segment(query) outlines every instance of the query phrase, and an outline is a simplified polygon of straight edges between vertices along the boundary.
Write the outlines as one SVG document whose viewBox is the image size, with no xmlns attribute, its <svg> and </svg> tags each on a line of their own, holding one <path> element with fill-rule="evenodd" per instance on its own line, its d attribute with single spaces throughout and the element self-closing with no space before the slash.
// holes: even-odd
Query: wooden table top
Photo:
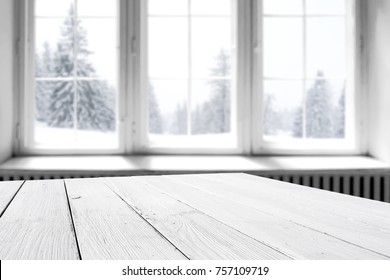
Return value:
<svg viewBox="0 0 390 280">
<path fill-rule="evenodd" d="M 0 182 L 0 259 L 142 259 L 325 259 L 390 259 L 390 204 L 330 192 L 244 174 L 209 174 L 205 175 L 180 175 L 26 181 Z"/>
</svg>

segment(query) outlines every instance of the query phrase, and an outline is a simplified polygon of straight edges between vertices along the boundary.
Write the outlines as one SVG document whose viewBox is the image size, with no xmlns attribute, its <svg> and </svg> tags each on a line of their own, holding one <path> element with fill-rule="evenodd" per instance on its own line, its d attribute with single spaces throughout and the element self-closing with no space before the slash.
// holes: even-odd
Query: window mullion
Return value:
<svg viewBox="0 0 390 280">
<path fill-rule="evenodd" d="M 120 76 L 121 81 L 123 102 L 119 106 L 121 107 L 122 115 L 121 121 L 124 132 L 123 140 L 125 153 L 132 153 L 140 145 L 141 139 L 145 138 L 144 134 L 146 130 L 142 130 L 142 125 L 147 122 L 141 117 L 139 108 L 144 105 L 138 106 L 136 105 L 146 103 L 141 94 L 146 93 L 146 89 L 141 86 L 143 81 L 146 81 L 146 77 L 144 77 L 144 69 L 140 65 L 146 65 L 143 60 L 144 53 L 140 51 L 141 49 L 141 37 L 142 21 L 144 17 L 142 5 L 144 1 L 138 1 L 134 0 L 130 1 L 125 0 L 121 0 L 120 14 L 121 26 L 120 38 L 121 52 L 120 54 L 122 58 L 120 60 L 124 63 L 121 66 L 122 72 Z"/>
</svg>

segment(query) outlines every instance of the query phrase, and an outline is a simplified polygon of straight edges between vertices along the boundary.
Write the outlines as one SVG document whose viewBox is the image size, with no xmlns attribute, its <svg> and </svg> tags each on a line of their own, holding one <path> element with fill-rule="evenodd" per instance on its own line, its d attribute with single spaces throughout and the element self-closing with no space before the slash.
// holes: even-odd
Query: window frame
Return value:
<svg viewBox="0 0 390 280">
<path fill-rule="evenodd" d="M 237 0 L 236 19 L 237 44 L 236 103 L 236 120 L 237 136 L 237 147 L 204 147 L 190 146 L 177 147 L 161 146 L 148 146 L 147 132 L 148 123 L 144 109 L 148 107 L 145 78 L 146 74 L 145 27 L 146 0 L 118 0 L 119 6 L 119 42 L 118 123 L 119 148 L 113 149 L 39 149 L 31 146 L 31 127 L 30 122 L 34 107 L 28 104 L 34 104 L 33 86 L 34 44 L 34 17 L 33 12 L 34 0 L 16 0 L 16 10 L 17 14 L 16 51 L 16 70 L 18 74 L 15 83 L 15 88 L 18 93 L 16 100 L 16 119 L 15 128 L 16 134 L 15 151 L 17 155 L 65 155 L 144 154 L 222 154 L 273 155 L 283 154 L 288 155 L 315 155 L 319 154 L 350 155 L 362 154 L 366 151 L 366 147 L 364 138 L 365 120 L 364 114 L 354 114 L 354 137 L 349 146 L 343 146 L 324 148 L 323 143 L 328 147 L 331 140 L 316 141 L 308 145 L 306 139 L 305 144 L 274 145 L 275 143 L 265 143 L 262 138 L 262 125 L 261 114 L 262 98 L 261 81 L 256 77 L 263 77 L 259 74 L 261 62 L 261 38 L 262 0 Z M 361 18 L 359 0 L 346 0 L 348 4 L 348 24 L 351 30 L 348 34 L 354 36 L 353 40 L 346 40 L 351 43 L 353 68 L 352 74 L 353 78 L 353 106 L 355 112 L 364 112 L 364 103 L 365 93 L 362 81 L 364 77 L 363 70 L 359 71 L 364 63 L 364 55 L 361 48 Z"/>
<path fill-rule="evenodd" d="M 17 2 L 19 15 L 22 20 L 19 30 L 19 35 L 17 40 L 20 44 L 18 55 L 19 59 L 19 70 L 21 74 L 19 78 L 20 84 L 22 85 L 19 96 L 20 102 L 19 120 L 17 124 L 17 132 L 18 144 L 17 148 L 18 154 L 45 155 L 73 155 L 116 154 L 123 154 L 125 151 L 124 139 L 125 113 L 126 106 L 123 101 L 124 100 L 127 71 L 125 67 L 127 63 L 121 63 L 127 57 L 125 48 L 127 35 L 123 36 L 119 36 L 124 31 L 128 31 L 125 24 L 127 20 L 126 15 L 122 8 L 122 5 L 127 6 L 126 1 L 122 0 L 118 0 L 118 14 L 117 23 L 119 37 L 117 42 L 119 50 L 117 55 L 118 63 L 118 71 L 117 84 L 118 88 L 117 99 L 117 126 L 118 146 L 111 148 L 96 148 L 74 147 L 38 147 L 33 145 L 34 140 L 35 98 L 35 78 L 34 73 L 35 61 L 35 17 L 34 12 L 35 4 L 35 0 L 21 0 Z"/>
<path fill-rule="evenodd" d="M 263 34 L 262 29 L 263 24 L 262 21 L 263 17 L 262 0 L 257 0 L 254 10 L 254 27 L 253 37 L 255 42 L 253 55 L 254 59 L 252 84 L 253 90 L 253 132 L 252 144 L 253 154 L 271 155 L 354 155 L 364 153 L 364 146 L 363 135 L 364 125 L 363 120 L 364 114 L 358 115 L 357 111 L 364 112 L 364 108 L 361 105 L 363 92 L 362 92 L 360 82 L 362 78 L 359 72 L 361 68 L 363 55 L 361 51 L 359 38 L 361 38 L 359 23 L 359 0 L 344 0 L 346 4 L 346 42 L 347 46 L 346 81 L 352 81 L 347 83 L 346 104 L 352 104 L 346 109 L 350 108 L 345 114 L 345 123 L 350 125 L 345 128 L 346 139 L 290 139 L 283 141 L 268 141 L 264 139 L 263 132 L 263 122 L 262 118 L 263 108 L 263 97 L 264 93 L 263 89 L 262 52 L 263 48 L 262 41 Z M 307 80 L 306 73 L 304 73 L 303 79 Z M 261 110 L 255 109 L 262 108 Z M 255 129 L 257 127 L 261 129 Z"/>
<path fill-rule="evenodd" d="M 235 131 L 231 134 L 233 145 L 226 145 L 223 147 L 215 145 L 205 145 L 209 140 L 222 138 L 224 135 L 214 137 L 206 135 L 198 136 L 161 136 L 166 139 L 159 143 L 154 143 L 149 140 L 147 109 L 148 107 L 148 95 L 147 88 L 148 80 L 147 67 L 148 63 L 147 52 L 147 22 L 148 20 L 147 1 L 142 1 L 139 2 L 140 28 L 138 47 L 139 51 L 138 62 L 139 75 L 137 77 L 138 83 L 137 90 L 135 90 L 135 97 L 139 104 L 138 109 L 134 108 L 135 115 L 134 122 L 136 134 L 134 140 L 134 149 L 137 153 L 146 154 L 243 154 L 243 140 L 247 134 L 243 133 L 243 129 L 240 125 L 239 120 L 242 113 L 242 101 L 238 98 L 236 93 L 243 92 L 242 88 L 244 83 L 243 78 L 237 75 L 238 73 L 251 71 L 249 65 L 244 63 L 245 49 L 244 42 L 246 37 L 250 35 L 250 29 L 242 27 L 250 21 L 250 16 L 245 17 L 239 16 L 251 0 L 230 0 L 235 3 L 232 17 L 236 24 L 235 29 L 236 57 L 235 61 L 236 65 L 236 70 L 235 84 L 233 88 L 235 100 L 233 104 L 236 118 L 232 120 Z M 177 146 L 169 144 L 170 140 L 174 141 L 179 139 L 181 144 Z"/>
</svg>

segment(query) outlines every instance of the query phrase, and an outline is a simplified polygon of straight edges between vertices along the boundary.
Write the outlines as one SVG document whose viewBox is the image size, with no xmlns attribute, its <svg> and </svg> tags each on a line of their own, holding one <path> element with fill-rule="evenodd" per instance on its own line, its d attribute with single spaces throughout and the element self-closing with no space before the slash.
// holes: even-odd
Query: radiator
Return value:
<svg viewBox="0 0 390 280">
<path fill-rule="evenodd" d="M 390 175 L 388 172 L 357 174 L 356 171 L 339 173 L 335 174 L 313 173 L 307 174 L 294 172 L 290 174 L 285 171 L 280 172 L 274 171 L 271 173 L 261 172 L 263 171 L 255 172 L 247 172 L 247 173 L 268 178 L 297 184 L 320 189 L 376 200 L 384 202 L 390 202 Z M 153 175 L 170 174 L 179 174 L 198 173 L 196 172 L 151 172 L 147 171 L 121 172 L 109 173 L 105 171 L 99 172 L 78 172 L 62 173 L 49 172 L 44 174 L 40 173 L 32 173 L 20 171 L 13 174 L 0 174 L 0 181 L 27 180 L 59 179 L 70 178 L 87 178 L 113 176 Z"/>
<path fill-rule="evenodd" d="M 311 187 L 335 192 L 386 202 L 390 202 L 390 174 L 386 173 L 362 174 L 346 174 L 341 174 L 265 174 L 264 176 L 273 179 L 303 185 Z"/>
</svg>

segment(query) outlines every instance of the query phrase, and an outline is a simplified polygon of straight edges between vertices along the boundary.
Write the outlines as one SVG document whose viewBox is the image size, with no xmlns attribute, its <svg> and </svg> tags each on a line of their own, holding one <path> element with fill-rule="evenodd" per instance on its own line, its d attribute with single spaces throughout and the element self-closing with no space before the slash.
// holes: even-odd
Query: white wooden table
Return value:
<svg viewBox="0 0 390 280">
<path fill-rule="evenodd" d="M 210 174 L 206 175 L 187 175 L 110 178 L 0 182 L 0 259 L 197 259 L 390 259 L 390 204 L 310 188 L 243 174 Z"/>
</svg>

